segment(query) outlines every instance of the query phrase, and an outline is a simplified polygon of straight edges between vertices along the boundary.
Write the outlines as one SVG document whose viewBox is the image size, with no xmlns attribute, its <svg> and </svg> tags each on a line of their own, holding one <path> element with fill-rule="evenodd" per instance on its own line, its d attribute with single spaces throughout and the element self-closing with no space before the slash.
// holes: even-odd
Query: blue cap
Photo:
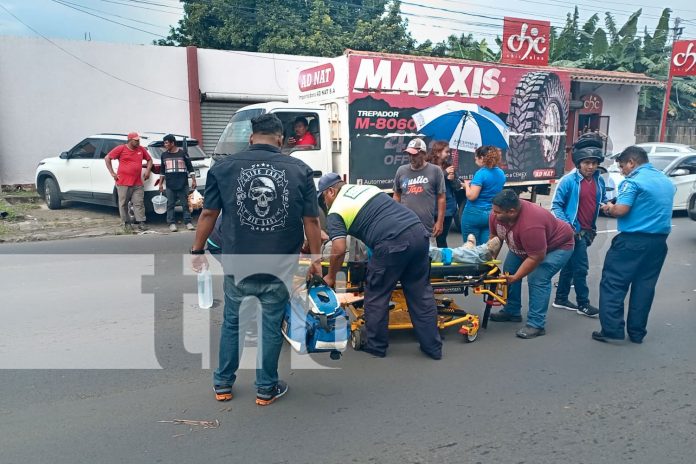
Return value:
<svg viewBox="0 0 696 464">
<path fill-rule="evenodd" d="M 323 175 L 319 180 L 317 189 L 318 197 L 320 197 L 323 192 L 337 183 L 343 181 L 340 175 L 333 173 L 327 173 Z"/>
</svg>

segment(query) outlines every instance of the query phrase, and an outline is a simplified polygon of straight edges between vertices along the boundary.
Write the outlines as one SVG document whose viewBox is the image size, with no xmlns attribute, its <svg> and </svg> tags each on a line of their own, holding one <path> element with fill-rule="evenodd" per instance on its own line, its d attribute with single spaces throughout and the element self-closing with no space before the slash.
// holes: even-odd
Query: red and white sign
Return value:
<svg viewBox="0 0 696 464">
<path fill-rule="evenodd" d="M 696 40 L 691 40 L 689 41 L 678 41 L 674 43 L 673 47 L 670 72 L 672 76 L 696 76 Z"/>
<path fill-rule="evenodd" d="M 329 87 L 333 84 L 335 76 L 334 67 L 330 62 L 322 65 L 307 69 L 300 72 L 298 76 L 298 89 L 303 92 L 325 87 Z"/>
<path fill-rule="evenodd" d="M 603 107 L 603 102 L 602 98 L 598 95 L 594 93 L 589 93 L 591 94 L 586 94 L 581 97 L 581 101 L 583 102 L 583 106 L 578 113 L 582 114 L 601 114 Z"/>
<path fill-rule="evenodd" d="M 502 57 L 502 63 L 515 64 L 523 64 L 544 66 L 548 64 L 550 40 L 550 22 L 509 17 L 505 17 L 504 21 Z"/>
</svg>

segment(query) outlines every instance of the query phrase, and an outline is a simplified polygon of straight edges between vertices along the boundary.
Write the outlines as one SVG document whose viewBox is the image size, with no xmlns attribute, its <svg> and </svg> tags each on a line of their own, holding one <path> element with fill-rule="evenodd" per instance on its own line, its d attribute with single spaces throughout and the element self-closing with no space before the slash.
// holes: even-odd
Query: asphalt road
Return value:
<svg viewBox="0 0 696 464">
<path fill-rule="evenodd" d="M 0 245 L 0 431 L 0 463 L 265 463 L 364 462 L 393 463 L 693 463 L 696 438 L 696 223 L 684 217 L 675 217 L 669 255 L 662 273 L 644 344 L 606 345 L 589 339 L 598 322 L 564 310 L 549 309 L 546 337 L 524 341 L 513 336 L 518 324 L 492 323 L 475 343 L 464 344 L 454 328 L 445 333 L 444 359 L 435 362 L 421 355 L 411 333 L 392 333 L 388 358 L 380 359 L 349 350 L 339 362 L 320 355 L 312 367 L 309 358 L 293 356 L 286 345 L 281 358 L 281 375 L 290 385 L 289 395 L 268 408 L 254 406 L 253 370 L 241 370 L 233 402 L 217 403 L 212 396 L 210 366 L 215 364 L 221 307 L 204 312 L 195 307 L 195 277 L 183 274 L 187 257 L 177 254 L 189 247 L 193 234 L 127 236 Z M 603 232 L 591 249 L 590 287 L 595 304 L 603 256 L 614 233 Z M 220 421 L 215 429 L 166 422 L 178 419 Z M 472 312 L 481 313 L 481 301 L 472 296 L 456 300 Z M 600 219 L 600 230 L 614 230 L 614 220 Z M 216 280 L 216 297 L 221 297 L 221 281 Z"/>
</svg>

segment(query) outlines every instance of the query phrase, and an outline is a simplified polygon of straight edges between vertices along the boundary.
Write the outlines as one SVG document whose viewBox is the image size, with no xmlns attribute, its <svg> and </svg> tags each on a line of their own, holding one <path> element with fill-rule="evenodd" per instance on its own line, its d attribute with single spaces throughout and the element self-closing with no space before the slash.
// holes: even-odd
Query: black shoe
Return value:
<svg viewBox="0 0 696 464">
<path fill-rule="evenodd" d="M 426 352 L 426 351 L 421 349 L 422 352 L 434 360 L 440 360 L 442 357 L 442 353 L 443 352 L 439 351 L 435 353 Z"/>
<path fill-rule="evenodd" d="M 522 320 L 521 315 L 513 315 L 509 313 L 504 310 L 501 310 L 496 313 L 490 314 L 489 320 L 496 322 L 521 322 Z"/>
<path fill-rule="evenodd" d="M 219 401 L 224 402 L 232 400 L 233 396 L 232 391 L 232 386 L 215 386 L 213 387 L 215 394 L 216 400 Z"/>
<path fill-rule="evenodd" d="M 567 300 L 555 300 L 551 305 L 555 308 L 563 309 L 571 311 L 577 311 L 581 308 L 579 306 L 573 303 L 566 299 Z"/>
<path fill-rule="evenodd" d="M 597 340 L 595 341 L 605 342 L 605 343 L 613 341 L 620 341 L 624 339 L 620 338 L 615 338 L 606 336 L 602 331 L 593 331 L 592 334 L 592 339 Z"/>
<path fill-rule="evenodd" d="M 372 349 L 365 346 L 366 347 L 363 347 L 361 351 L 365 352 L 379 358 L 383 358 L 386 357 L 386 352 L 380 352 Z"/>
<path fill-rule="evenodd" d="M 525 326 L 517 331 L 516 334 L 517 337 L 525 339 L 530 339 L 545 335 L 545 329 L 541 328 L 542 329 L 529 326 Z"/>
<path fill-rule="evenodd" d="M 636 344 L 642 344 L 642 339 L 635 338 L 629 337 L 630 342 Z"/>
<path fill-rule="evenodd" d="M 595 307 L 588 303 L 589 304 L 582 305 L 577 309 L 577 313 L 591 318 L 598 318 L 599 314 L 599 310 Z"/>
<path fill-rule="evenodd" d="M 146 231 L 147 229 L 147 225 L 146 227 L 145 222 L 138 222 L 137 229 L 140 231 Z"/>
<path fill-rule="evenodd" d="M 268 392 L 257 390 L 256 404 L 262 406 L 270 405 L 271 404 L 286 394 L 289 388 L 286 382 L 279 380 L 277 384 Z"/>
</svg>

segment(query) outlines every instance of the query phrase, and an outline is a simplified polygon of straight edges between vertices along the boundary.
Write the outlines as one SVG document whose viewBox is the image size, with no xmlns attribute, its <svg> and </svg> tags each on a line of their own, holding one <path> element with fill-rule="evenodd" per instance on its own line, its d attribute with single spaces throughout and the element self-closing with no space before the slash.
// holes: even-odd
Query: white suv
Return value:
<svg viewBox="0 0 696 464">
<path fill-rule="evenodd" d="M 112 149 L 127 142 L 127 134 L 102 133 L 88 137 L 60 156 L 43 159 L 36 168 L 36 190 L 45 200 L 50 209 L 60 208 L 63 200 L 76 201 L 118 207 L 118 198 L 114 181 L 106 167 L 104 158 Z M 141 146 L 146 147 L 153 160 L 152 176 L 144 183 L 146 210 L 152 211 L 151 198 L 159 193 L 160 156 L 164 151 L 162 139 L 165 133 L 141 133 Z M 187 138 L 188 152 L 196 174 L 197 191 L 203 192 L 211 158 L 198 146 L 198 140 Z M 176 146 L 183 146 L 184 136 L 176 135 Z M 113 164 L 116 171 L 119 161 L 114 159 Z"/>
</svg>

